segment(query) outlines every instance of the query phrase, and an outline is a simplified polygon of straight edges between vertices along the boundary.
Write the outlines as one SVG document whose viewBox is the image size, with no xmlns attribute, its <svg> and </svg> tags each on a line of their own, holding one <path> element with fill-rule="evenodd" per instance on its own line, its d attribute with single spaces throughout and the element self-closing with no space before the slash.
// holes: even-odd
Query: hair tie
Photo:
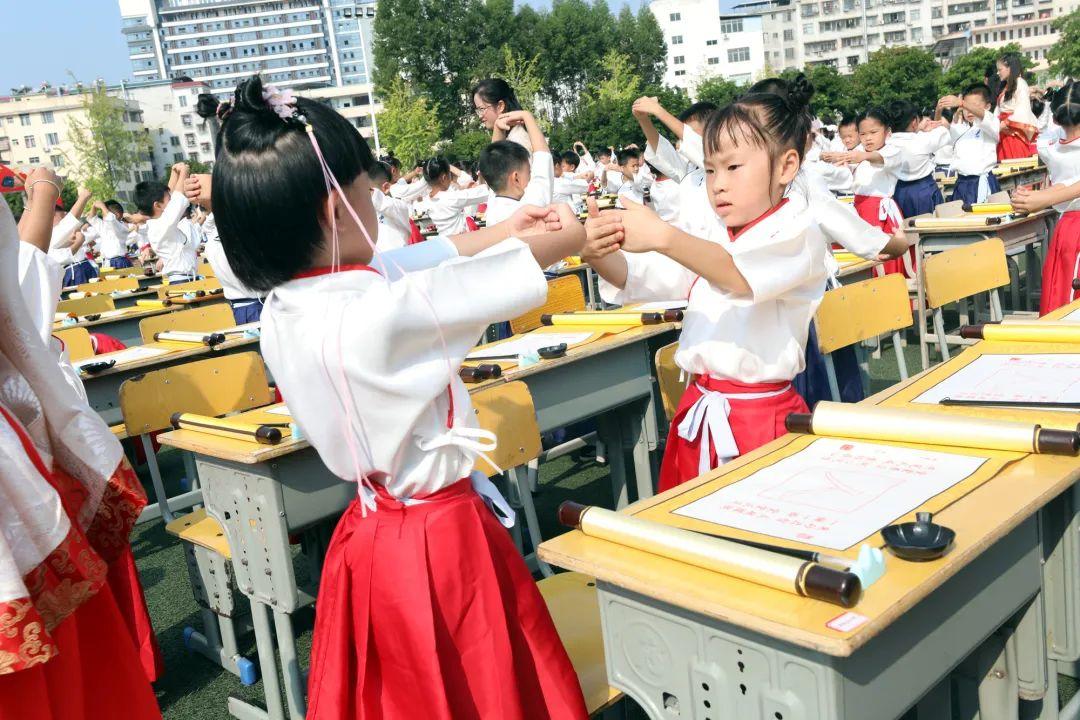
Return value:
<svg viewBox="0 0 1080 720">
<path fill-rule="evenodd" d="M 229 103 L 220 103 L 216 109 L 215 113 L 220 123 L 224 123 L 227 118 L 233 113 L 233 106 Z"/>
<path fill-rule="evenodd" d="M 297 100 L 291 89 L 282 90 L 269 84 L 262 91 L 262 97 L 267 106 L 284 121 L 297 120 L 306 123 L 306 119 L 298 113 Z"/>
</svg>

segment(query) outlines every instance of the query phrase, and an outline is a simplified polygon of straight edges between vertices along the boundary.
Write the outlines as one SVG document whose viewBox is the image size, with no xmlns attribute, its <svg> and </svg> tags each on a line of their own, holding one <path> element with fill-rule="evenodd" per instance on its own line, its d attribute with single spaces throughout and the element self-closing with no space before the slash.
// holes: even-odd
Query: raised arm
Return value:
<svg viewBox="0 0 1080 720">
<path fill-rule="evenodd" d="M 647 146 L 656 152 L 660 135 L 650 117 L 663 109 L 656 98 L 643 96 L 634 101 L 632 108 L 632 113 L 642 130 L 646 138 Z"/>
<path fill-rule="evenodd" d="M 52 170 L 40 167 L 33 170 L 25 180 L 25 185 L 28 203 L 19 225 L 20 239 L 32 245 L 43 252 L 49 252 L 52 236 L 52 219 L 56 200 L 59 196 L 61 186 L 58 178 Z"/>
<path fill-rule="evenodd" d="M 546 267 L 559 260 L 580 251 L 585 239 L 585 231 L 567 204 L 560 204 L 544 208 L 528 205 L 520 207 L 509 219 L 492 226 L 448 238 L 457 248 L 459 255 L 472 256 L 510 237 L 516 237 L 529 246 L 540 267 Z"/>
</svg>

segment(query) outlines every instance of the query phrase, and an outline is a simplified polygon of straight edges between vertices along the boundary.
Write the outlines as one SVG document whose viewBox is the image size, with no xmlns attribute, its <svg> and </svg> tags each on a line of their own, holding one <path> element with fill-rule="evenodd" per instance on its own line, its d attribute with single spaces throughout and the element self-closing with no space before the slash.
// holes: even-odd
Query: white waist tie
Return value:
<svg viewBox="0 0 1080 720">
<path fill-rule="evenodd" d="M 487 461 L 498 473 L 503 471 L 489 458 L 484 454 L 496 448 L 496 436 L 489 431 L 478 428 L 455 426 L 440 436 L 418 445 L 425 452 L 448 446 L 456 446 L 472 459 L 480 457 Z M 509 528 L 513 527 L 516 521 L 516 514 L 500 491 L 483 473 L 474 470 L 469 476 L 473 489 L 484 499 L 485 503 L 503 526 Z M 367 509 L 375 510 L 375 491 L 361 482 L 359 489 L 361 500 Z M 422 504 L 430 501 L 417 498 L 395 498 L 406 506 Z"/>
<path fill-rule="evenodd" d="M 991 192 L 988 176 L 989 172 L 983 172 L 979 177 L 977 192 L 977 202 L 986 202 Z"/>
<path fill-rule="evenodd" d="M 787 392 L 792 387 L 790 383 L 778 390 L 754 393 L 725 393 L 706 389 L 697 383 L 697 388 L 702 394 L 690 408 L 677 428 L 678 436 L 691 443 L 701 435 L 698 473 L 702 474 L 711 469 L 710 448 L 715 449 L 719 465 L 721 465 L 738 456 L 739 452 L 728 418 L 731 411 L 729 399 L 744 400 L 753 400 L 774 397 Z"/>
<path fill-rule="evenodd" d="M 879 206 L 879 222 L 883 222 L 889 218 L 898 226 L 903 226 L 903 218 L 898 206 L 892 197 L 882 197 Z"/>
</svg>

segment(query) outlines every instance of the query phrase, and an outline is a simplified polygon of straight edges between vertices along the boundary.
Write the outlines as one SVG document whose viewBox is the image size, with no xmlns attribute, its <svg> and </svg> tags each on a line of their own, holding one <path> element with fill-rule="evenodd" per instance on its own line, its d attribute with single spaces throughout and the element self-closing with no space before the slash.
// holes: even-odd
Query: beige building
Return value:
<svg viewBox="0 0 1080 720">
<path fill-rule="evenodd" d="M 51 167 L 60 175 L 77 181 L 80 177 L 78 156 L 70 139 L 71 122 L 86 122 L 82 94 L 48 90 L 42 92 L 0 97 L 0 162 L 14 167 L 35 166 L 41 165 Z M 129 201 L 131 192 L 139 181 L 155 177 L 149 154 L 133 173 L 115 178 L 120 199 Z M 131 132 L 133 137 L 146 134 L 141 108 L 135 100 L 125 100 L 125 128 Z"/>
</svg>

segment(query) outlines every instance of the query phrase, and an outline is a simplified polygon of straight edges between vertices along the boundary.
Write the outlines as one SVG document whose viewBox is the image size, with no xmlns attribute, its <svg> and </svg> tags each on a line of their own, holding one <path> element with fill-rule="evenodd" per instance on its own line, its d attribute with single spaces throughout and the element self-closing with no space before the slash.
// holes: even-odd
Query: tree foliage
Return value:
<svg viewBox="0 0 1080 720">
<path fill-rule="evenodd" d="M 69 118 L 69 137 L 78 159 L 79 179 L 98 198 L 116 197 L 118 185 L 136 170 L 149 149 L 146 138 L 125 128 L 125 105 L 123 100 L 110 96 L 102 84 L 82 94 L 83 118 L 73 116 Z"/>
<path fill-rule="evenodd" d="M 426 97 L 419 95 L 403 80 L 399 78 L 390 86 L 389 92 L 382 96 L 383 107 L 376 117 L 382 144 L 391 149 L 404 165 L 410 166 L 431 154 L 435 144 L 442 136 L 438 121 L 438 107 L 432 105 Z"/>
<path fill-rule="evenodd" d="M 702 80 L 697 86 L 695 95 L 699 102 L 710 102 L 719 107 L 729 104 L 745 91 L 747 86 L 738 84 L 720 76 L 714 76 Z"/>
<path fill-rule="evenodd" d="M 1080 10 L 1076 10 L 1068 14 L 1057 18 L 1053 22 L 1053 27 L 1059 32 L 1058 39 L 1047 54 L 1051 71 L 1061 77 L 1069 77 L 1076 78 L 1080 77 Z"/>
<path fill-rule="evenodd" d="M 930 51 L 913 47 L 886 47 L 872 53 L 867 62 L 857 66 L 850 77 L 849 94 L 853 108 L 863 109 L 875 106 L 883 106 L 897 100 L 907 100 L 919 107 L 933 107 L 940 97 L 939 88 L 942 70 Z"/>
<path fill-rule="evenodd" d="M 943 74 L 940 89 L 942 95 L 959 93 L 972 84 L 985 82 L 988 71 L 992 70 L 996 60 L 1009 53 L 1019 54 L 1025 72 L 1035 65 L 1023 52 L 1021 47 L 1015 43 L 1010 43 L 1000 48 L 975 47 L 955 60 Z"/>
</svg>

